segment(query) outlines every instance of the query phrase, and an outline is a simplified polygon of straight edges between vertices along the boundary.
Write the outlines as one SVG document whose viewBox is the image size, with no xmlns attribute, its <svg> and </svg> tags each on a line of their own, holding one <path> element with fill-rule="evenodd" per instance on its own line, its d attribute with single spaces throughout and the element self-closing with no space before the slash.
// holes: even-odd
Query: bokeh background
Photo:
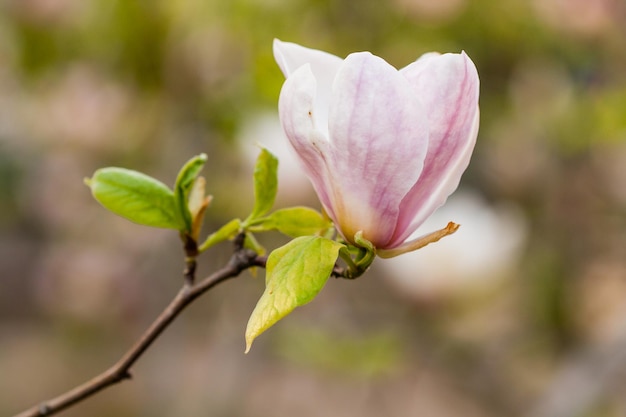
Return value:
<svg viewBox="0 0 626 417">
<path fill-rule="evenodd" d="M 94 201 L 81 181 L 99 167 L 113 165 L 138 169 L 171 184 L 183 162 L 202 151 L 210 155 L 205 173 L 214 201 L 207 216 L 206 233 L 235 217 L 245 217 L 251 208 L 251 171 L 259 142 L 281 156 L 280 205 L 319 204 L 282 143 L 276 105 L 283 78 L 272 58 L 271 44 L 274 37 L 342 55 L 368 49 L 400 68 L 427 51 L 467 51 L 481 74 L 481 128 L 474 157 L 458 192 L 421 232 L 441 227 L 450 219 L 463 225 L 457 234 L 414 254 L 391 260 L 377 260 L 368 274 L 353 282 L 332 279 L 314 302 L 300 309 L 259 338 L 250 354 L 244 355 L 243 333 L 248 317 L 263 289 L 263 271 L 255 279 L 248 272 L 207 294 L 188 309 L 137 364 L 133 380 L 112 388 L 62 414 L 68 416 L 203 416 L 272 417 L 428 416 L 615 417 L 626 413 L 626 5 L 623 0 L 4 0 L 0 4 L 0 415 L 10 415 L 83 382 L 114 363 L 179 290 L 183 260 L 176 233 L 139 227 L 107 212 Z M 207 274 L 227 261 L 231 248 L 223 245 L 200 257 L 200 274 Z M 279 236 L 262 236 L 268 246 L 283 243 Z"/>
</svg>

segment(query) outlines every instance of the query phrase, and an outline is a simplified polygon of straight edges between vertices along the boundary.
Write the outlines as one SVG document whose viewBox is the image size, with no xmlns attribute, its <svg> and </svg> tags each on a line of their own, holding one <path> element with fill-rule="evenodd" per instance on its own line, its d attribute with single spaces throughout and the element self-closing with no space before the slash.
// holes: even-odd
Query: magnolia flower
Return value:
<svg viewBox="0 0 626 417">
<path fill-rule="evenodd" d="M 461 176 L 468 164 L 476 141 L 479 121 L 478 99 L 479 81 L 475 66 L 466 54 L 427 54 L 399 71 L 382 59 L 367 52 L 351 53 L 345 60 L 325 52 L 274 40 L 275 59 L 286 77 L 279 99 L 279 113 L 283 128 L 324 208 L 345 240 L 354 245 L 358 235 L 373 244 L 379 256 L 388 257 L 416 249 L 455 231 L 458 225 L 450 222 L 447 228 L 421 239 L 406 242 L 407 238 L 437 209 L 457 187 Z"/>
</svg>

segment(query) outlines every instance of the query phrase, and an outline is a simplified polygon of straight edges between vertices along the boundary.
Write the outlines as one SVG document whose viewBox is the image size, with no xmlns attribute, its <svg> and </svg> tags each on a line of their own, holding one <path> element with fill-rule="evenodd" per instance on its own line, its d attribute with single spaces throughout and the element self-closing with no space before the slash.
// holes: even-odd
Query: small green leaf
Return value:
<svg viewBox="0 0 626 417">
<path fill-rule="evenodd" d="M 85 179 L 86 184 L 90 187 L 95 199 L 107 209 L 127 219 L 139 224 L 156 227 L 176 229 L 181 230 L 183 226 L 178 218 L 173 192 L 163 183 L 151 177 L 139 172 L 122 168 L 108 167 L 96 171 L 91 179 Z"/>
<path fill-rule="evenodd" d="M 309 302 L 319 293 L 329 278 L 337 259 L 339 250 L 344 245 L 331 240 L 314 236 L 304 236 L 295 239 L 280 248 L 273 251 L 268 258 L 266 268 L 266 288 L 255 308 L 249 320 L 246 331 L 246 352 L 248 352 L 254 339 L 282 318 L 289 314 L 293 309 Z"/>
<path fill-rule="evenodd" d="M 266 250 L 251 232 L 246 232 L 244 242 L 244 248 L 252 250 L 259 255 L 263 256 L 266 254 Z M 252 267 L 247 270 L 255 279 L 257 275 L 257 267 Z"/>
<path fill-rule="evenodd" d="M 253 210 L 248 219 L 254 219 L 264 215 L 271 209 L 274 203 L 277 191 L 277 176 L 278 162 L 277 158 L 265 149 L 261 149 L 261 153 L 258 157 L 254 173 L 254 185 L 255 201 Z"/>
<path fill-rule="evenodd" d="M 252 233 L 248 232 L 245 233 L 244 247 L 248 249 L 254 250 L 257 254 L 261 255 L 265 255 L 266 251 L 266 250 L 260 243 Z"/>
<path fill-rule="evenodd" d="M 226 240 L 233 238 L 239 232 L 241 225 L 241 221 L 238 219 L 233 219 L 215 232 L 208 236 L 206 240 L 199 246 L 199 251 L 202 252 L 219 243 Z"/>
<path fill-rule="evenodd" d="M 301 236 L 323 234 L 328 228 L 332 227 L 332 223 L 316 210 L 306 207 L 292 207 L 277 210 L 265 218 L 259 225 L 254 225 L 253 231 L 277 230 L 282 233 L 293 238 Z"/>
<path fill-rule="evenodd" d="M 185 231 L 190 232 L 192 227 L 192 218 L 188 205 L 188 199 L 189 193 L 199 173 L 202 169 L 207 160 L 207 155 L 203 153 L 190 159 L 181 169 L 179 172 L 174 189 L 174 193 L 179 216 L 185 226 Z"/>
</svg>

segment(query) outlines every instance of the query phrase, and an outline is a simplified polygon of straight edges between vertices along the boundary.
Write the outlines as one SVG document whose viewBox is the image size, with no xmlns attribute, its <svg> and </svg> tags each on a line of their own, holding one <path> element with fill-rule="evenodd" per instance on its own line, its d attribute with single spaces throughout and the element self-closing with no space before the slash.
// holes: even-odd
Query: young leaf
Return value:
<svg viewBox="0 0 626 417">
<path fill-rule="evenodd" d="M 263 246 L 256 238 L 252 233 L 248 232 L 245 233 L 244 247 L 248 249 L 254 250 L 257 254 L 261 255 L 265 255 L 266 251 L 266 250 Z"/>
<path fill-rule="evenodd" d="M 151 177 L 139 172 L 122 168 L 108 167 L 96 171 L 91 179 L 85 179 L 86 184 L 90 187 L 95 199 L 107 209 L 127 219 L 139 224 L 156 227 L 176 229 L 181 230 L 184 226 L 178 217 L 173 193 L 166 185 Z"/>
<path fill-rule="evenodd" d="M 189 193 L 199 173 L 202 169 L 207 160 L 207 154 L 201 154 L 194 157 L 185 164 L 179 172 L 174 189 L 175 200 L 178 210 L 178 214 L 185 226 L 185 231 L 190 232 L 192 228 L 192 217 L 188 205 L 188 199 Z"/>
<path fill-rule="evenodd" d="M 245 234 L 244 244 L 244 248 L 252 250 L 259 255 L 264 256 L 266 252 L 266 250 L 251 232 L 247 231 Z M 248 269 L 248 270 L 252 277 L 256 278 L 257 274 L 257 267 L 252 267 Z"/>
<path fill-rule="evenodd" d="M 204 214 L 212 199 L 212 196 L 206 196 L 206 180 L 201 176 L 197 176 L 189 192 L 187 200 L 188 202 L 187 206 L 190 214 L 192 224 L 190 233 L 189 234 L 194 241 L 197 243 L 204 219 Z"/>
<path fill-rule="evenodd" d="M 199 251 L 202 252 L 219 243 L 226 240 L 233 238 L 239 232 L 241 225 L 241 219 L 233 219 L 215 232 L 208 236 L 206 240 L 199 246 Z"/>
<path fill-rule="evenodd" d="M 282 233 L 293 238 L 301 236 L 320 234 L 332 227 L 332 223 L 320 213 L 313 209 L 306 207 L 292 207 L 277 210 L 264 219 L 262 223 L 252 229 L 256 231 L 269 230 L 277 230 Z"/>
<path fill-rule="evenodd" d="M 277 158 L 265 149 L 261 149 L 261 152 L 257 160 L 254 173 L 254 188 L 255 200 L 254 207 L 249 219 L 255 219 L 267 213 L 273 206 L 277 191 L 277 176 L 278 162 Z"/>
<path fill-rule="evenodd" d="M 248 322 L 246 332 L 246 352 L 248 352 L 254 339 L 282 318 L 289 314 L 293 309 L 309 302 L 320 292 L 330 275 L 337 259 L 339 250 L 344 245 L 331 240 L 314 236 L 304 236 L 295 239 L 280 248 L 273 251 L 268 258 L 266 268 L 266 288 L 255 308 Z"/>
</svg>

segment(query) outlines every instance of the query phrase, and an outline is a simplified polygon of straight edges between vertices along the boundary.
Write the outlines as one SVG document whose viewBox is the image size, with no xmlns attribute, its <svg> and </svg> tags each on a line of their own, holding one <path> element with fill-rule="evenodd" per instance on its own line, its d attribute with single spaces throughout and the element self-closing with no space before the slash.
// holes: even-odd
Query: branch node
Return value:
<svg viewBox="0 0 626 417">
<path fill-rule="evenodd" d="M 242 250 L 244 246 L 245 237 L 245 233 L 242 232 L 237 235 L 234 240 L 235 251 L 238 252 Z"/>
<path fill-rule="evenodd" d="M 239 248 L 233 255 L 229 263 L 232 268 L 239 272 L 243 271 L 243 270 L 255 265 L 257 258 L 258 254 L 254 250 L 245 248 Z"/>
<path fill-rule="evenodd" d="M 188 286 L 192 286 L 195 281 L 195 275 L 197 264 L 196 258 L 188 256 L 185 260 L 186 267 L 183 273 L 185 282 Z"/>
<path fill-rule="evenodd" d="M 181 233 L 181 237 L 183 244 L 184 251 L 187 257 L 197 257 L 199 254 L 198 246 L 196 240 L 191 236 L 185 233 L 185 234 Z"/>
</svg>

